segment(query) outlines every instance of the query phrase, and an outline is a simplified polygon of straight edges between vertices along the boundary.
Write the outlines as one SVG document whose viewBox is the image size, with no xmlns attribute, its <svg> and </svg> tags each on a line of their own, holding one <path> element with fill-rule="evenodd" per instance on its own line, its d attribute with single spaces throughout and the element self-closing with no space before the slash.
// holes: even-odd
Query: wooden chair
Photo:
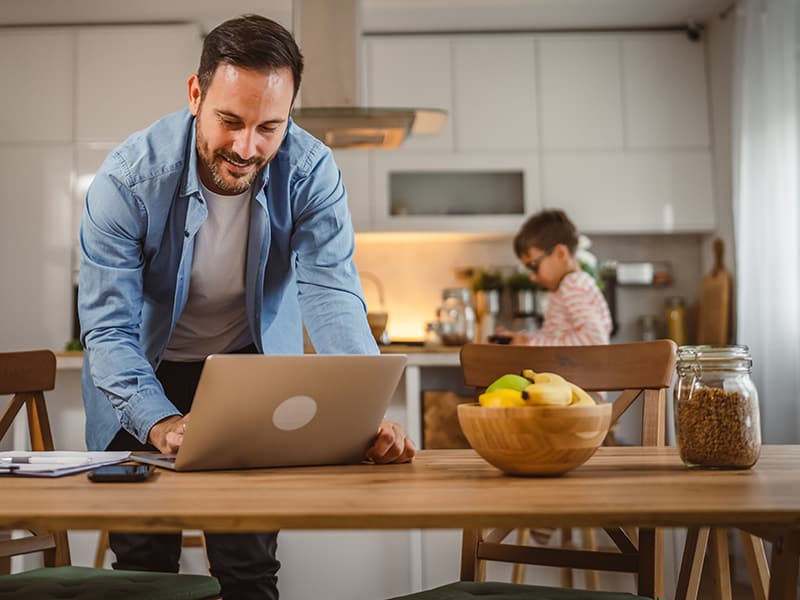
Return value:
<svg viewBox="0 0 800 600">
<path fill-rule="evenodd" d="M 80 597 L 129 599 L 147 597 L 160 597 L 165 591 L 172 592 L 174 596 L 188 599 L 217 598 L 221 589 L 216 579 L 208 576 L 164 574 L 71 567 L 67 532 L 34 531 L 26 537 L 0 541 L 0 559 L 17 555 L 42 552 L 45 567 L 13 575 L 0 575 L 0 598 L 30 599 L 45 600 L 51 598 Z M 11 401 L 0 419 L 0 440 L 6 435 L 23 405 L 27 412 L 31 449 L 35 451 L 55 450 L 46 407 L 44 392 L 54 389 L 56 370 L 55 354 L 47 350 L 0 353 L 0 395 L 12 395 Z"/>
<path fill-rule="evenodd" d="M 622 391 L 614 402 L 612 424 L 638 399 L 642 398 L 641 445 L 662 447 L 665 443 L 666 390 L 672 381 L 676 355 L 676 344 L 668 340 L 603 346 L 547 347 L 509 346 L 489 344 L 467 344 L 461 350 L 461 362 L 465 383 L 476 388 L 476 396 L 498 377 L 506 373 L 518 373 L 525 369 L 557 373 L 589 391 Z M 512 530 L 506 529 L 462 531 L 461 582 L 409 596 L 406 600 L 465 599 L 478 595 L 487 599 L 517 596 L 527 598 L 553 597 L 553 588 L 517 584 L 480 581 L 486 561 L 494 561 L 634 573 L 637 577 L 637 592 L 641 597 L 656 598 L 663 593 L 662 531 L 643 528 L 635 532 L 631 529 L 607 528 L 606 532 L 618 548 L 611 550 L 566 549 L 503 543 Z M 629 594 L 610 592 L 587 592 L 583 590 L 559 590 L 556 594 L 559 599 L 580 598 L 634 598 Z"/>
</svg>

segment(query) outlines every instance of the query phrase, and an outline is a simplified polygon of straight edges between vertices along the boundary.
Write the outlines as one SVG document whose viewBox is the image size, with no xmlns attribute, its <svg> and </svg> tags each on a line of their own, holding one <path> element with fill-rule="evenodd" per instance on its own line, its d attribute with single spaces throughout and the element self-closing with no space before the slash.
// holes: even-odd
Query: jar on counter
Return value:
<svg viewBox="0 0 800 600">
<path fill-rule="evenodd" d="M 687 340 L 685 303 L 682 297 L 670 297 L 666 303 L 667 336 L 674 341 L 679 347 L 685 345 Z"/>
<path fill-rule="evenodd" d="M 674 412 L 677 445 L 683 462 L 690 468 L 744 469 L 752 467 L 758 459 L 761 446 L 760 421 L 758 395 L 750 376 L 752 360 L 749 348 L 743 345 L 725 346 L 684 346 L 679 348 L 677 364 L 678 380 L 674 389 Z"/>
<path fill-rule="evenodd" d="M 443 344 L 447 346 L 456 346 L 471 342 L 475 339 L 476 321 L 475 312 L 471 305 L 471 291 L 466 288 L 448 288 L 443 291 L 443 302 L 437 311 L 440 330 L 439 333 Z"/>
</svg>

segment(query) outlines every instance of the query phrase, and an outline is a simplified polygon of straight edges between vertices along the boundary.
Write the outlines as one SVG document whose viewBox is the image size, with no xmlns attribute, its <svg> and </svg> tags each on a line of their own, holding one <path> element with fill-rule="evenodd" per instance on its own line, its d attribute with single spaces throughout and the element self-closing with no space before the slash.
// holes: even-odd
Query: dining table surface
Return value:
<svg viewBox="0 0 800 600">
<path fill-rule="evenodd" d="M 773 574 L 796 589 L 800 538 L 800 445 L 766 446 L 754 468 L 742 470 L 692 470 L 683 465 L 675 447 L 602 447 L 583 465 L 559 477 L 516 477 L 503 474 L 471 450 L 422 450 L 411 464 L 319 466 L 207 472 L 176 472 L 158 469 L 147 481 L 136 483 L 93 483 L 83 474 L 54 478 L 3 476 L 0 480 L 0 530 L 17 529 L 162 531 L 180 529 L 203 529 L 209 531 L 247 531 L 289 529 L 378 529 L 625 526 L 654 527 L 732 527 L 750 531 L 770 541 L 781 553 L 778 561 L 773 551 Z"/>
</svg>

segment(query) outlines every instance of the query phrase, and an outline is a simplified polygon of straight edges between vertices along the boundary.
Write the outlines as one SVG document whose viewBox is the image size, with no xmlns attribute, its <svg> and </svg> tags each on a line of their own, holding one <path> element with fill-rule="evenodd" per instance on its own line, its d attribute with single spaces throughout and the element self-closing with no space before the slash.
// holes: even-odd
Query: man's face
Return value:
<svg viewBox="0 0 800 600">
<path fill-rule="evenodd" d="M 260 71 L 238 67 L 220 62 L 203 97 L 197 76 L 193 75 L 189 80 L 190 111 L 196 116 L 196 132 L 200 179 L 207 188 L 218 194 L 233 195 L 248 190 L 256 175 L 276 154 L 284 136 L 293 99 L 293 77 L 289 68 Z"/>
</svg>

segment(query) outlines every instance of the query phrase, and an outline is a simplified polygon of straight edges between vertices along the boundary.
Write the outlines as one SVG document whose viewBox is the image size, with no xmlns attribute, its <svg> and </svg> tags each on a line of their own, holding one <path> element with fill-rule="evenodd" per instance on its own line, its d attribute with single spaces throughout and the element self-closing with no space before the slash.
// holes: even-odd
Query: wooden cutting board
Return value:
<svg viewBox="0 0 800 600">
<path fill-rule="evenodd" d="M 730 331 L 732 280 L 730 275 L 723 265 L 724 243 L 719 237 L 713 242 L 714 265 L 710 273 L 703 277 L 698 316 L 697 344 L 724 345 L 730 343 Z"/>
</svg>

